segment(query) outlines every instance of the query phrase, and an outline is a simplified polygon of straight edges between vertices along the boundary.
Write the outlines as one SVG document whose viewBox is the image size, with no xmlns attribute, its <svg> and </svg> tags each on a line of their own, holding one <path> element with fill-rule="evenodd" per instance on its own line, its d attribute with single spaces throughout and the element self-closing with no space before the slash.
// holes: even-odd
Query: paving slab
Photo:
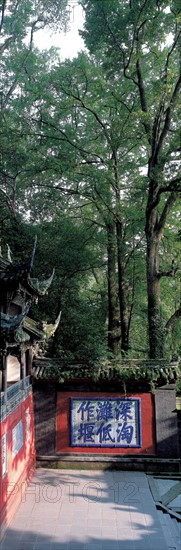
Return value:
<svg viewBox="0 0 181 550">
<path fill-rule="evenodd" d="M 149 486 L 146 474 L 142 472 L 74 470 L 57 470 L 38 468 L 35 473 L 30 484 L 23 495 L 21 504 L 6 532 L 0 544 L 0 550 L 110 550 L 170 550 L 163 529 Z"/>
</svg>

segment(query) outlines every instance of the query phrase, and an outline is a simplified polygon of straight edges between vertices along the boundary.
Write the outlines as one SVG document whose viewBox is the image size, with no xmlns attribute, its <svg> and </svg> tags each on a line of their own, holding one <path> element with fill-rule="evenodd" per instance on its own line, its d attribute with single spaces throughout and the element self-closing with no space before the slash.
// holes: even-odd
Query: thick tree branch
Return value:
<svg viewBox="0 0 181 550">
<path fill-rule="evenodd" d="M 155 158 L 158 159 L 158 157 L 162 149 L 162 147 L 169 130 L 170 130 L 171 116 L 175 106 L 181 86 L 181 74 L 178 79 L 173 93 L 170 102 L 170 104 L 167 108 L 166 112 L 164 125 L 155 151 Z"/>
<path fill-rule="evenodd" d="M 155 150 L 156 152 L 156 158 L 158 154 L 158 152 L 156 148 L 158 143 L 158 139 L 160 134 L 160 128 L 162 120 L 162 117 L 164 117 L 164 109 L 166 96 L 167 88 L 168 71 L 169 63 L 172 53 L 177 45 L 179 39 L 180 33 L 178 33 L 167 55 L 162 79 L 163 81 L 163 92 L 155 119 L 154 121 L 152 135 L 152 155 L 154 158 L 155 154 Z"/>
<path fill-rule="evenodd" d="M 136 64 L 137 75 L 138 79 L 138 86 L 139 90 L 140 100 L 142 110 L 145 114 L 149 114 L 148 113 L 146 98 L 144 84 L 142 76 L 140 60 L 138 56 L 138 58 Z M 143 123 L 148 139 L 149 143 L 151 143 L 151 127 L 149 123 L 145 121 Z"/>
<path fill-rule="evenodd" d="M 165 186 L 160 187 L 159 191 L 159 195 L 160 194 L 164 192 L 175 192 L 180 193 L 181 191 L 181 176 L 178 176 L 169 181 L 167 183 Z"/>
<path fill-rule="evenodd" d="M 168 73 L 168 69 L 170 58 L 172 54 L 172 53 L 175 49 L 175 48 L 179 42 L 180 36 L 180 32 L 178 32 L 175 37 L 175 38 L 167 55 L 165 66 L 164 77 L 165 82 L 166 84 Z M 177 22 L 176 24 L 176 33 L 177 33 Z"/>
<path fill-rule="evenodd" d="M 174 265 L 174 261 L 173 259 L 172 265 L 170 269 L 171 270 L 165 271 L 158 271 L 156 274 L 157 278 L 161 279 L 163 277 L 174 277 L 179 270 L 179 267 Z"/>
<path fill-rule="evenodd" d="M 167 322 L 165 326 L 165 328 L 168 332 L 169 331 L 171 330 L 173 325 L 174 325 L 175 321 L 181 317 L 181 305 L 174 313 Z"/>
<path fill-rule="evenodd" d="M 157 234 L 161 233 L 163 229 L 166 222 L 167 217 L 173 205 L 177 198 L 177 193 L 173 192 L 169 195 L 162 212 L 160 216 L 160 218 L 157 224 L 157 231 L 156 229 Z"/>
<path fill-rule="evenodd" d="M 4 19 L 5 12 L 6 6 L 6 0 L 3 0 L 1 8 L 1 14 L 0 29 L 0 34 L 1 32 L 3 27 Z"/>
</svg>

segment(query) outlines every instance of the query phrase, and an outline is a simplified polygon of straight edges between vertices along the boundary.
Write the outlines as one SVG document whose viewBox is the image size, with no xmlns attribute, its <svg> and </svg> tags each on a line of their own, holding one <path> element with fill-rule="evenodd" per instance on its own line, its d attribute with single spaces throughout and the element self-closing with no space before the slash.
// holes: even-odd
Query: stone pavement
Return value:
<svg viewBox="0 0 181 550">
<path fill-rule="evenodd" d="M 117 471 L 65 470 L 37 469 L 30 484 L 21 498 L 21 504 L 0 545 L 0 550 L 118 550 L 168 550 L 167 543 L 149 487 L 146 475 L 142 472 Z"/>
</svg>

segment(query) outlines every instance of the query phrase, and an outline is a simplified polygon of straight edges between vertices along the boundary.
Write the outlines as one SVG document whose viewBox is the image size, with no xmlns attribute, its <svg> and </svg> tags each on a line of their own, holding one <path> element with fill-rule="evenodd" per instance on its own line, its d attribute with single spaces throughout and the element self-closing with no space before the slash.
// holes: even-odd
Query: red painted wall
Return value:
<svg viewBox="0 0 181 550">
<path fill-rule="evenodd" d="M 32 393 L 26 397 L 12 413 L 8 415 L 6 419 L 1 422 L 0 431 L 1 438 L 0 455 L 0 477 L 1 481 L 0 502 L 0 535 L 2 536 L 7 526 L 11 520 L 21 500 L 23 493 L 26 489 L 27 484 L 31 477 L 35 468 L 35 453 L 34 430 L 33 399 Z M 16 454 L 14 449 L 14 457 L 12 452 L 13 448 L 13 430 L 21 420 L 22 421 L 23 443 L 21 447 Z M 4 434 L 7 434 L 7 472 L 3 473 L 2 446 L 2 438 Z"/>
<path fill-rule="evenodd" d="M 115 454 L 132 454 L 155 455 L 156 453 L 155 418 L 154 399 L 150 393 L 134 394 L 129 394 L 125 397 L 140 398 L 141 402 L 142 437 L 142 448 L 122 448 L 114 447 L 110 448 L 106 447 L 74 447 L 70 446 L 70 397 L 75 398 L 79 397 L 89 399 L 90 397 L 99 398 L 124 398 L 125 396 L 120 393 L 96 392 L 80 392 L 82 391 L 72 392 L 58 392 L 57 395 L 56 441 L 56 452 L 77 453 L 93 453 L 100 454 L 98 453 Z"/>
</svg>

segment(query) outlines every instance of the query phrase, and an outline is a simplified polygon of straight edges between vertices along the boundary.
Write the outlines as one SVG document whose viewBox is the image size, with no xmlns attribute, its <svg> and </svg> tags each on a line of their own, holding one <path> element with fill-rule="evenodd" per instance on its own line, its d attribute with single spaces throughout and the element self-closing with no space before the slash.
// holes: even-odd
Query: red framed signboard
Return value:
<svg viewBox="0 0 181 550">
<path fill-rule="evenodd" d="M 120 393 L 100 392 L 72 392 L 57 392 L 57 399 L 56 438 L 56 448 L 57 452 L 72 452 L 122 454 L 133 454 L 137 453 L 156 455 L 155 434 L 155 416 L 153 396 L 149 393 L 124 395 Z"/>
</svg>

